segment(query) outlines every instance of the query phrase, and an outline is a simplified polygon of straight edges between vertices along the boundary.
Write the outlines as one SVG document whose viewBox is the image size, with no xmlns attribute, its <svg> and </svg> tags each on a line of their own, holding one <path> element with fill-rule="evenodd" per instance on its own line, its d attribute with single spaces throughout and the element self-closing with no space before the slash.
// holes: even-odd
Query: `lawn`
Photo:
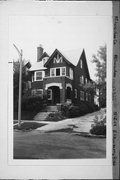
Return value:
<svg viewBox="0 0 120 180">
<path fill-rule="evenodd" d="M 20 131 L 18 132 L 14 132 L 14 158 L 17 159 L 68 159 L 75 158 L 73 159 L 95 158 L 105 158 L 106 156 L 106 139 L 104 138 L 97 138 L 83 137 L 74 133 L 66 132 L 53 132 L 43 133 L 36 130 L 32 130 L 34 131 L 24 132 L 24 133 Z"/>
</svg>

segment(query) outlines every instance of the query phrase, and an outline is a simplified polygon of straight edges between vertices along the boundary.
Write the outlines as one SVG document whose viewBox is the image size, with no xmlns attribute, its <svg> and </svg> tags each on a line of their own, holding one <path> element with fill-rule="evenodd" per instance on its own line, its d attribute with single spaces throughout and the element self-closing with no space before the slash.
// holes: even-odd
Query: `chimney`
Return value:
<svg viewBox="0 0 120 180">
<path fill-rule="evenodd" d="M 40 60 L 41 55 L 42 57 L 43 52 L 43 48 L 41 44 L 37 47 L 37 62 L 41 61 Z"/>
</svg>

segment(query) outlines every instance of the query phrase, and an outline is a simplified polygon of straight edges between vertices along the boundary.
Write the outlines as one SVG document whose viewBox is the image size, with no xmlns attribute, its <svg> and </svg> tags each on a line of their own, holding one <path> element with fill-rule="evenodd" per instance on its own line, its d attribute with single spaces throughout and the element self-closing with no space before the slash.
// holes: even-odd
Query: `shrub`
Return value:
<svg viewBox="0 0 120 180">
<path fill-rule="evenodd" d="M 61 112 L 52 112 L 52 114 L 51 112 L 45 120 L 48 121 L 59 121 L 65 119 L 65 118 L 62 114 Z"/>
<path fill-rule="evenodd" d="M 102 114 L 101 116 L 95 116 L 94 120 L 94 124 L 91 125 L 91 129 L 90 132 L 91 134 L 100 135 L 106 135 L 106 116 Z"/>
<path fill-rule="evenodd" d="M 71 118 L 77 117 L 80 116 L 80 110 L 78 106 L 73 106 L 73 105 L 69 107 L 68 113 L 68 117 Z"/>
<path fill-rule="evenodd" d="M 41 97 L 37 96 L 33 97 L 23 98 L 22 101 L 22 111 L 32 111 L 39 112 L 42 108 L 43 110 L 43 99 Z"/>
</svg>

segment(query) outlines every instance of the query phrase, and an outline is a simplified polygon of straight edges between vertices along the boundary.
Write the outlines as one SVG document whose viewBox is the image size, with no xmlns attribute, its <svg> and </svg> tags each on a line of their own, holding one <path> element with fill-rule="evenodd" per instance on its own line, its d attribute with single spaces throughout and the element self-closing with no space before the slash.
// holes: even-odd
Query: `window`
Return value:
<svg viewBox="0 0 120 180">
<path fill-rule="evenodd" d="M 55 76 L 55 70 L 56 69 L 52 68 L 50 70 L 50 76 Z"/>
<path fill-rule="evenodd" d="M 58 68 L 51 68 L 50 71 L 50 75 L 51 77 L 58 76 L 65 76 L 66 74 L 66 67 L 60 67 Z"/>
<path fill-rule="evenodd" d="M 66 68 L 64 67 L 62 67 L 62 76 L 65 76 L 66 74 Z"/>
<path fill-rule="evenodd" d="M 35 81 L 38 81 L 43 80 L 42 73 L 42 71 L 36 71 L 35 74 Z"/>
<path fill-rule="evenodd" d="M 43 89 L 36 89 L 32 90 L 32 95 L 35 96 L 41 96 L 39 97 L 43 98 Z"/>
<path fill-rule="evenodd" d="M 82 91 L 80 91 L 80 100 L 83 101 L 84 101 L 84 92 Z"/>
<path fill-rule="evenodd" d="M 52 89 L 48 89 L 47 92 L 47 96 L 48 100 L 52 100 Z"/>
<path fill-rule="evenodd" d="M 60 76 L 60 68 L 56 68 L 56 76 Z"/>
<path fill-rule="evenodd" d="M 77 98 L 77 89 L 75 89 L 75 98 Z"/>
<path fill-rule="evenodd" d="M 88 93 L 86 93 L 86 101 L 88 101 Z"/>
<path fill-rule="evenodd" d="M 69 75 L 72 80 L 73 78 L 73 69 L 71 67 L 69 70 Z"/>
<path fill-rule="evenodd" d="M 83 61 L 81 59 L 80 64 L 81 70 L 83 67 Z"/>
<path fill-rule="evenodd" d="M 80 76 L 80 83 L 83 84 L 84 84 L 84 76 L 82 76 L 84 75 Z"/>
</svg>

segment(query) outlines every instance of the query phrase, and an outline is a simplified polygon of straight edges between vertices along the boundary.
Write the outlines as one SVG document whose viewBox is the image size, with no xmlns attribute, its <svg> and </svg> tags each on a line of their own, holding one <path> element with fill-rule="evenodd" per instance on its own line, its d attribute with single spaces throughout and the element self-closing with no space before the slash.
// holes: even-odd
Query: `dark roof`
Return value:
<svg viewBox="0 0 120 180">
<path fill-rule="evenodd" d="M 82 53 L 78 62 L 78 64 L 81 59 L 84 61 L 84 62 L 86 70 L 87 75 L 90 80 L 91 80 L 89 72 L 86 58 L 85 52 L 84 48 L 82 52 Z"/>
<path fill-rule="evenodd" d="M 41 59 L 45 57 L 49 57 L 49 56 L 45 51 L 40 58 L 39 61 L 43 60 Z"/>
</svg>

